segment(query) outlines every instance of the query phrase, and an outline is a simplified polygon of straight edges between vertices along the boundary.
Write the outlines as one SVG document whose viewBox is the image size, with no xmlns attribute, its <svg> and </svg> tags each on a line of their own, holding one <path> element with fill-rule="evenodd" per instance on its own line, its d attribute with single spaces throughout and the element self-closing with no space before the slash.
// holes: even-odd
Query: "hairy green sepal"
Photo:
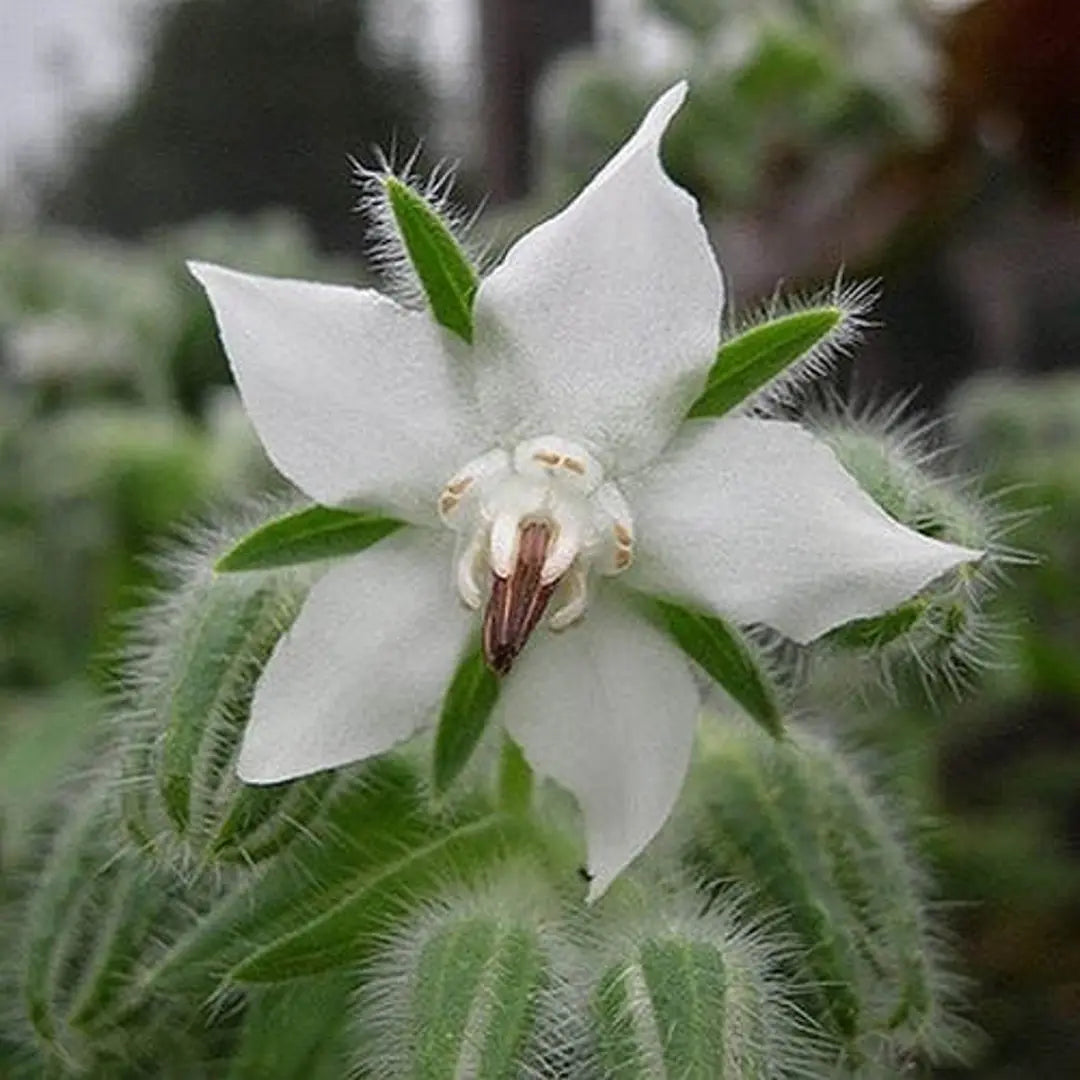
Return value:
<svg viewBox="0 0 1080 1080">
<path fill-rule="evenodd" d="M 701 666 L 763 729 L 777 739 L 783 736 L 782 714 L 770 680 L 755 659 L 739 631 L 722 620 L 666 600 L 642 596 L 642 602 L 649 614 L 676 642 L 684 652 Z"/>
<path fill-rule="evenodd" d="M 433 778 L 436 792 L 442 794 L 451 786 L 467 763 L 485 730 L 497 700 L 499 687 L 497 676 L 488 666 L 479 647 L 470 649 L 455 673 L 444 698 L 434 746 L 434 763 Z"/>
<path fill-rule="evenodd" d="M 705 390 L 690 409 L 688 417 L 693 418 L 722 416 L 741 404 L 809 353 L 840 325 L 845 313 L 834 304 L 807 309 L 775 318 L 744 331 L 721 345 L 715 362 L 709 374 Z"/>
<path fill-rule="evenodd" d="M 393 216 L 410 261 L 420 281 L 433 315 L 438 322 L 471 345 L 473 338 L 472 307 L 479 281 L 478 275 L 445 222 L 425 198 L 408 185 L 395 177 L 389 176 L 382 180 Z"/>
<path fill-rule="evenodd" d="M 929 598 L 916 596 L 881 616 L 855 620 L 837 627 L 827 635 L 827 640 L 845 648 L 861 650 L 882 648 L 915 628 L 930 606 Z"/>
<path fill-rule="evenodd" d="M 239 542 L 215 564 L 218 572 L 265 570 L 354 554 L 365 549 L 402 527 L 402 522 L 374 513 L 353 511 L 316 505 L 271 521 L 255 530 Z"/>
</svg>

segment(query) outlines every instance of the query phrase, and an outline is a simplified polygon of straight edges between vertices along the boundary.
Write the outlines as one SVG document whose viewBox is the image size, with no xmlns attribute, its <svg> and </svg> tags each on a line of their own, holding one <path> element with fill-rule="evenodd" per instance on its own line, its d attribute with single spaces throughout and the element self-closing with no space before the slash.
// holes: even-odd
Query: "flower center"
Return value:
<svg viewBox="0 0 1080 1080">
<path fill-rule="evenodd" d="M 439 498 L 438 509 L 443 522 L 460 536 L 455 578 L 462 600 L 472 609 L 484 607 L 483 648 L 488 665 L 499 674 L 507 673 L 546 611 L 548 628 L 559 631 L 581 618 L 587 609 L 590 569 L 604 575 L 616 575 L 630 566 L 633 556 L 633 523 L 625 498 L 613 482 L 605 480 L 599 463 L 579 445 L 554 435 L 522 441 L 512 453 L 497 448 L 471 461 L 448 481 Z"/>
</svg>

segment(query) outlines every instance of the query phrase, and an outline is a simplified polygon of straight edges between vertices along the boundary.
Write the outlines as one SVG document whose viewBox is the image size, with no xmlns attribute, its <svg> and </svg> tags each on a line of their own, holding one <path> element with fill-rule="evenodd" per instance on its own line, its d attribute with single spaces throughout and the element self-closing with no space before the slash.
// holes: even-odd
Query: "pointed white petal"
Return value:
<svg viewBox="0 0 1080 1080">
<path fill-rule="evenodd" d="M 590 900 L 602 894 L 618 873 L 642 850 L 664 823 L 677 797 L 688 767 L 700 698 L 685 658 L 667 639 L 609 591 L 598 596 L 581 622 L 558 634 L 540 630 L 504 684 L 496 713 L 538 773 L 552 778 L 575 795 L 584 817 L 591 879 Z"/>
<path fill-rule="evenodd" d="M 244 274 L 208 264 L 191 263 L 190 269 L 207 291 L 245 407 L 274 464 L 303 491 L 321 503 L 373 506 L 417 523 L 436 523 L 436 500 L 445 478 L 482 448 L 474 440 L 476 427 L 442 344 L 442 333 L 425 313 L 409 311 L 373 291 Z"/>
<path fill-rule="evenodd" d="M 924 537 L 891 519 L 862 491 L 823 443 L 794 423 L 727 418 L 689 422 L 655 466 L 623 486 L 634 512 L 638 541 L 636 561 L 625 579 L 629 585 L 686 600 L 741 623 L 762 622 L 803 643 L 837 625 L 888 611 L 950 569 L 979 558 L 980 553 Z"/>
<path fill-rule="evenodd" d="M 272 783 L 375 756 L 408 737 L 435 715 L 463 650 L 472 619 L 458 601 L 451 582 L 452 536 L 418 529 L 406 529 L 332 568 L 314 587 L 294 625 L 277 646 L 257 686 L 250 719 L 239 755 L 238 774 L 248 783 Z"/>
<path fill-rule="evenodd" d="M 519 438 L 551 432 L 591 444 L 609 468 L 615 462 L 622 471 L 636 468 L 658 453 L 700 391 L 715 356 L 723 295 L 721 279 L 693 198 L 665 175 L 659 158 L 660 137 L 685 97 L 685 83 L 668 90 L 654 105 L 635 134 L 568 207 L 524 236 L 480 287 L 475 307 L 479 401 L 495 426 Z"/>
</svg>

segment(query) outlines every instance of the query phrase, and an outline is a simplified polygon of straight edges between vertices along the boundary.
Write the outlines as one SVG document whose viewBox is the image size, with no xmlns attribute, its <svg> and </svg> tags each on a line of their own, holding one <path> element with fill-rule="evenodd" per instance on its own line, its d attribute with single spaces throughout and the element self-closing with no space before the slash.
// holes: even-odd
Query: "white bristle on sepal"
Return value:
<svg viewBox="0 0 1080 1080">
<path fill-rule="evenodd" d="M 838 323 L 798 360 L 739 405 L 735 413 L 766 417 L 786 414 L 800 403 L 807 390 L 830 373 L 841 360 L 848 359 L 866 331 L 874 325 L 869 315 L 880 295 L 880 283 L 876 280 L 845 282 L 839 271 L 833 285 L 817 292 L 784 296 L 777 292 L 769 300 L 748 313 L 731 317 L 726 337 L 735 336 L 765 322 L 815 309 L 835 308 L 839 315 Z"/>
<path fill-rule="evenodd" d="M 426 177 L 416 170 L 423 146 L 419 142 L 410 154 L 398 161 L 395 147 L 388 152 L 376 147 L 374 151 L 375 164 L 371 167 L 350 156 L 354 183 L 360 194 L 354 209 L 368 222 L 367 255 L 385 291 L 405 307 L 420 310 L 426 305 L 425 291 L 408 253 L 387 195 L 386 180 L 395 179 L 423 199 L 452 235 L 467 258 L 481 276 L 493 265 L 495 258 L 489 244 L 474 239 L 474 226 L 484 206 L 483 201 L 472 211 L 467 211 L 454 195 L 458 162 L 442 159 L 436 163 Z"/>
</svg>

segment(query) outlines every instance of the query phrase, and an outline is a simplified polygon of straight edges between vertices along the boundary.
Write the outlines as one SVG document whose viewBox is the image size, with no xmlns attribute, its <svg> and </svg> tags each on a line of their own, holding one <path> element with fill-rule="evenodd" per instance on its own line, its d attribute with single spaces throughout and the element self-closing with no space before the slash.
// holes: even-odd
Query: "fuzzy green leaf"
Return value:
<svg viewBox="0 0 1080 1080">
<path fill-rule="evenodd" d="M 477 800 L 458 808 L 454 816 L 432 809 L 422 781 L 403 761 L 384 756 L 353 775 L 304 828 L 301 837 L 252 880 L 219 904 L 170 950 L 145 977 L 135 996 L 143 996 L 155 987 L 167 992 L 205 984 L 207 977 L 271 983 L 357 963 L 371 950 L 387 926 L 447 883 L 481 875 L 511 850 L 537 849 L 535 834 L 525 819 L 510 820 Z"/>
<path fill-rule="evenodd" d="M 443 794 L 449 789 L 467 763 L 484 732 L 497 700 L 499 688 L 498 678 L 487 664 L 480 648 L 472 648 L 462 661 L 454 675 L 444 699 L 434 745 L 434 764 L 433 777 L 436 793 Z"/>
<path fill-rule="evenodd" d="M 474 877 L 501 860 L 507 851 L 520 851 L 531 846 L 531 831 L 524 819 L 488 812 L 475 818 L 434 830 L 427 842 L 399 852 L 377 867 L 355 876 L 346 895 L 333 904 L 326 904 L 322 894 L 301 899 L 302 913 L 289 928 L 235 966 L 229 974 L 229 979 L 242 982 L 276 982 L 333 969 L 362 959 L 391 920 L 400 917 L 450 880 Z"/>
<path fill-rule="evenodd" d="M 784 315 L 752 327 L 721 345 L 715 362 L 709 374 L 705 389 L 688 413 L 690 418 L 723 416 L 759 391 L 810 352 L 840 325 L 845 316 L 844 311 L 836 305 L 824 305 Z"/>
<path fill-rule="evenodd" d="M 423 288 L 434 318 L 441 324 L 470 344 L 473 338 L 472 308 L 479 281 L 477 274 L 451 231 L 427 199 L 398 178 L 389 175 L 383 181 L 390 207 L 408 256 Z"/>
<path fill-rule="evenodd" d="M 240 541 L 215 564 L 218 572 L 265 570 L 354 554 L 365 549 L 402 527 L 402 522 L 378 514 L 353 511 L 316 505 L 264 524 Z"/>
<path fill-rule="evenodd" d="M 739 632 L 723 621 L 666 600 L 642 597 L 642 601 L 653 616 L 687 654 L 694 660 L 764 729 L 776 739 L 783 736 L 783 719 L 770 679 L 757 663 Z"/>
<path fill-rule="evenodd" d="M 211 853 L 219 859 L 251 865 L 275 855 L 297 837 L 318 811 L 336 778 L 333 772 L 328 771 L 284 785 L 266 786 L 241 785 L 236 791 L 215 836 L 209 844 Z"/>
<path fill-rule="evenodd" d="M 336 973 L 287 985 L 258 988 L 249 992 L 243 1030 L 227 1074 L 227 1080 L 263 1080 L 269 1076 L 279 1080 L 338 1080 L 349 1073 L 345 1041 L 349 1000 L 355 991 L 356 979 L 352 973 Z"/>
</svg>

